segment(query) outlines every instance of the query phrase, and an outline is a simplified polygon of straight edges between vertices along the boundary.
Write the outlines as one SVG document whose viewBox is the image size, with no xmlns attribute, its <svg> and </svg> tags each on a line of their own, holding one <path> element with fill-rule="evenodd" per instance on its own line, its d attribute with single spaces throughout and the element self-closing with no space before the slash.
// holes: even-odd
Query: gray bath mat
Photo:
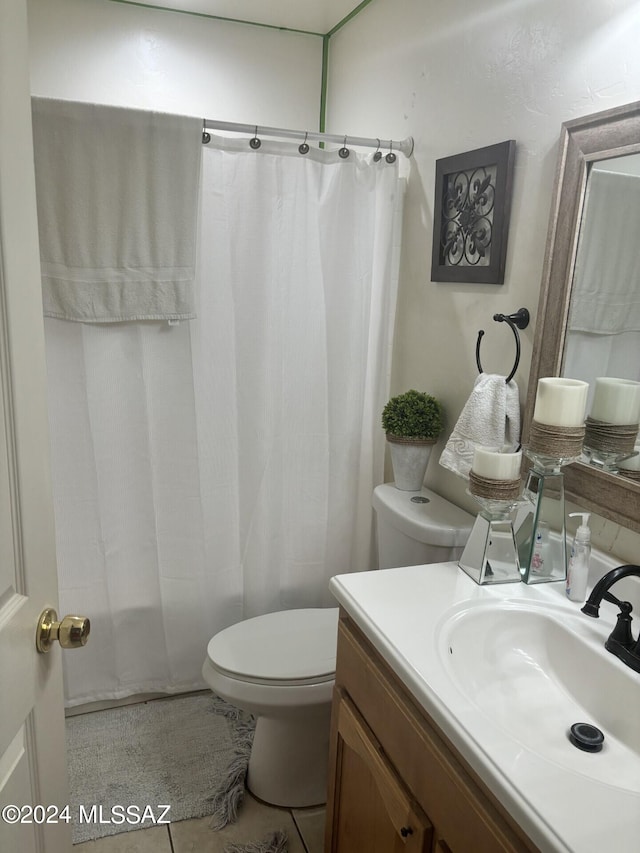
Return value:
<svg viewBox="0 0 640 853">
<path fill-rule="evenodd" d="M 164 699 L 71 717 L 67 721 L 67 753 L 71 790 L 71 813 L 74 820 L 73 841 L 77 843 L 126 831 L 150 827 L 161 821 L 171 822 L 210 815 L 217 829 L 235 818 L 244 790 L 244 781 L 254 728 L 251 718 L 211 694 Z M 161 806 L 171 806 L 164 814 Z"/>
<path fill-rule="evenodd" d="M 244 844 L 234 844 L 227 845 L 224 849 L 224 853 L 288 853 L 288 839 L 285 832 L 280 830 L 270 834 L 266 838 L 259 842 Z"/>
</svg>

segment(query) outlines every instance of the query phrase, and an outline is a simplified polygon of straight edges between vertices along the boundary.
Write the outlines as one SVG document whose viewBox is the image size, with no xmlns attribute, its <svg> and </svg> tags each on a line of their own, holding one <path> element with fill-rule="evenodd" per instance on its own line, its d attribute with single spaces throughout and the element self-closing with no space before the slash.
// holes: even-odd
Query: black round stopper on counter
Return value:
<svg viewBox="0 0 640 853">
<path fill-rule="evenodd" d="M 592 724 L 580 722 L 572 725 L 569 732 L 569 739 L 574 746 L 584 751 L 591 752 L 597 752 L 601 750 L 604 740 L 604 735 L 602 731 Z"/>
</svg>

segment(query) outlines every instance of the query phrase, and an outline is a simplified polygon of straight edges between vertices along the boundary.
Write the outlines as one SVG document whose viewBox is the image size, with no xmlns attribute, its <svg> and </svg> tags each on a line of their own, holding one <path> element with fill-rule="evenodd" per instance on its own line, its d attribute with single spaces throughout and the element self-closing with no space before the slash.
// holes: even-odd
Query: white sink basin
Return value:
<svg viewBox="0 0 640 853">
<path fill-rule="evenodd" d="M 567 600 L 562 583 L 478 585 L 453 563 L 341 575 L 330 582 L 335 597 L 434 722 L 539 848 L 550 853 L 636 851 L 640 834 L 640 732 L 638 721 L 640 677 L 603 648 L 606 638 L 614 627 L 617 607 L 604 601 L 597 620 L 582 614 L 578 604 Z M 581 752 L 568 740 L 568 728 L 579 721 L 600 727 L 605 738 L 601 752 Z M 640 622 L 640 579 L 629 578 L 616 584 L 612 593 L 634 604 L 634 637 Z M 593 550 L 589 588 L 618 562 Z"/>
<path fill-rule="evenodd" d="M 456 686 L 487 720 L 488 724 L 501 728 L 527 749 L 569 770 L 630 792 L 640 792 L 640 727 L 637 714 L 640 677 L 603 648 L 602 631 L 597 629 L 590 618 L 576 611 L 569 614 L 565 608 L 529 601 L 503 599 L 497 602 L 467 603 L 443 620 L 438 631 L 438 654 L 443 667 Z M 570 742 L 568 734 L 571 725 L 578 722 L 591 724 L 601 729 L 605 737 L 602 751 L 595 753 L 583 752 Z"/>
</svg>

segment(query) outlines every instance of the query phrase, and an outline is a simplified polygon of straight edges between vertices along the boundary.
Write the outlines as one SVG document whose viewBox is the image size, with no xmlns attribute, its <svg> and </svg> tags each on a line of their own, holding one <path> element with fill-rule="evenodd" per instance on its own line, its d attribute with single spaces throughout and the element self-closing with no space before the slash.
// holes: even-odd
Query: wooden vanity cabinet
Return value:
<svg viewBox="0 0 640 853">
<path fill-rule="evenodd" d="M 331 850 L 348 851 L 365 850 L 369 853 L 428 853 L 432 850 L 433 829 L 426 816 L 397 775 L 368 726 L 347 696 L 339 694 L 336 698 L 338 766 L 339 781 L 337 790 L 339 807 L 335 811 L 335 836 Z"/>
<path fill-rule="evenodd" d="M 332 712 L 325 853 L 493 853 L 538 850 L 416 701 L 350 618 L 342 611 L 339 622 L 336 679 Z"/>
</svg>

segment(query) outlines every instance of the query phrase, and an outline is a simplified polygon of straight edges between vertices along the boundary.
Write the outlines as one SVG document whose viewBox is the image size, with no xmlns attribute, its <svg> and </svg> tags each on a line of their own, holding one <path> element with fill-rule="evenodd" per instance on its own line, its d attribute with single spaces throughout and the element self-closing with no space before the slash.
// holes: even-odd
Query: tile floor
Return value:
<svg viewBox="0 0 640 853">
<path fill-rule="evenodd" d="M 73 853 L 223 853 L 226 844 L 262 841 L 271 831 L 284 830 L 288 837 L 288 853 L 323 853 L 325 807 L 289 810 L 271 807 L 255 799 L 247 793 L 237 821 L 216 833 L 209 828 L 209 817 L 180 821 L 170 825 L 132 831 L 78 844 L 73 847 Z"/>
</svg>

